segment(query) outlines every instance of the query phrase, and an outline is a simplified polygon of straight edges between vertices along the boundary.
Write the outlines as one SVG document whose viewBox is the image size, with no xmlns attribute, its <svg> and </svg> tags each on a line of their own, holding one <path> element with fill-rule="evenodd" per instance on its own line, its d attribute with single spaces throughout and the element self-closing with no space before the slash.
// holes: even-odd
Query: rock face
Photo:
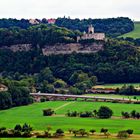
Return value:
<svg viewBox="0 0 140 140">
<path fill-rule="evenodd" d="M 99 44 L 95 43 L 83 45 L 79 43 L 71 43 L 69 44 L 58 44 L 51 46 L 45 46 L 42 50 L 43 54 L 48 56 L 49 55 L 56 54 L 54 55 L 61 54 L 70 54 L 74 52 L 79 53 L 94 53 L 100 51 L 98 50 L 103 50 L 104 46 L 104 44 L 102 43 L 97 43 Z"/>
<path fill-rule="evenodd" d="M 50 45 L 44 46 L 42 50 L 44 56 L 45 54 L 46 56 L 54 54 L 54 55 L 61 54 L 70 54 L 74 52 L 77 53 L 94 53 L 100 51 L 98 50 L 103 50 L 104 46 L 104 43 L 99 43 L 83 44 L 85 45 L 78 43 L 72 43 L 68 44 L 60 44 Z M 1 49 L 8 49 L 14 52 L 23 51 L 28 51 L 32 49 L 32 45 L 30 44 L 16 44 L 18 45 L 4 46 L 0 48 Z"/>
<path fill-rule="evenodd" d="M 14 52 L 21 51 L 27 51 L 31 50 L 32 46 L 31 44 L 16 44 L 18 45 L 5 46 L 1 47 L 0 49 L 8 49 Z"/>
</svg>

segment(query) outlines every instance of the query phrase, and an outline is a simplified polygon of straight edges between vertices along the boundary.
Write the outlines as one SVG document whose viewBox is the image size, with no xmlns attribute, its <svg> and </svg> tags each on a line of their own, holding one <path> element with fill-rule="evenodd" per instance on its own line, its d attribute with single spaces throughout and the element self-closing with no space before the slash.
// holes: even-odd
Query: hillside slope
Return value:
<svg viewBox="0 0 140 140">
<path fill-rule="evenodd" d="M 140 22 L 135 22 L 134 26 L 135 24 L 135 27 L 133 31 L 128 33 L 121 36 L 118 37 L 125 37 L 123 38 L 130 37 L 136 39 L 136 38 L 140 38 Z"/>
</svg>

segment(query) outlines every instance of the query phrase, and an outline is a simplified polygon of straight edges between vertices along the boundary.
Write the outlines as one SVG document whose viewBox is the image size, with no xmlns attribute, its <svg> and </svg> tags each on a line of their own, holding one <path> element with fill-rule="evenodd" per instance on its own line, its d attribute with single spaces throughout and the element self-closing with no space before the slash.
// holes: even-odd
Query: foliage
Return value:
<svg viewBox="0 0 140 140">
<path fill-rule="evenodd" d="M 123 118 L 127 118 L 140 119 L 140 113 L 134 110 L 133 109 L 130 113 L 128 112 L 123 112 L 121 113 Z"/>
<path fill-rule="evenodd" d="M 44 110 L 43 111 L 43 116 L 51 116 L 55 113 L 54 112 L 52 109 L 46 109 Z"/>
<path fill-rule="evenodd" d="M 66 82 L 61 79 L 57 80 L 54 82 L 55 89 L 56 88 L 65 88 L 67 84 L 65 83 Z"/>
<path fill-rule="evenodd" d="M 93 135 L 96 131 L 95 129 L 91 129 L 90 131 Z"/>
<path fill-rule="evenodd" d="M 105 106 L 101 106 L 99 109 L 97 114 L 99 118 L 104 119 L 110 118 L 113 114 L 113 112 L 110 108 Z"/>
<path fill-rule="evenodd" d="M 125 131 L 119 131 L 117 137 L 120 138 L 128 138 L 129 136 L 127 132 Z"/>
<path fill-rule="evenodd" d="M 133 21 L 132 21 L 128 18 L 119 17 L 119 18 L 100 19 L 81 19 L 83 20 L 77 19 L 64 18 L 66 17 L 62 18 L 58 18 L 56 21 L 56 25 L 63 27 L 64 27 L 74 30 L 80 30 L 82 32 L 86 31 L 88 26 L 91 24 L 94 25 L 95 29 L 95 32 L 103 32 L 107 34 L 109 36 L 118 36 L 125 33 L 132 31 L 134 29 L 134 25 Z"/>
<path fill-rule="evenodd" d="M 0 92 L 0 109 L 6 109 L 11 108 L 13 103 L 12 100 L 11 94 L 8 92 Z"/>
</svg>

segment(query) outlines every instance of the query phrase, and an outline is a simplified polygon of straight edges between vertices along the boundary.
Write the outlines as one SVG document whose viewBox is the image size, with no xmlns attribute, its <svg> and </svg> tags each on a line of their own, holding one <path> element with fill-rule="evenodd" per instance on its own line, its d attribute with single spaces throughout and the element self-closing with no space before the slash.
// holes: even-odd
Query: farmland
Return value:
<svg viewBox="0 0 140 140">
<path fill-rule="evenodd" d="M 135 27 L 133 31 L 128 33 L 121 36 L 119 37 L 125 37 L 123 38 L 129 37 L 136 38 L 134 39 L 139 38 L 140 38 L 140 23 L 139 22 L 135 22 Z"/>
<path fill-rule="evenodd" d="M 135 134 L 140 134 L 139 126 L 140 124 L 139 120 L 133 120 L 123 119 L 120 117 L 122 111 L 126 111 L 130 112 L 134 109 L 138 111 L 140 110 L 140 106 L 135 104 L 123 104 L 115 103 L 93 102 L 77 102 L 73 101 L 69 102 L 59 101 L 51 101 L 53 102 L 37 103 L 27 106 L 13 108 L 8 110 L 0 111 L 0 127 L 5 126 L 8 128 L 12 128 L 17 124 L 24 124 L 25 122 L 31 124 L 35 130 L 39 131 L 40 130 L 45 130 L 48 125 L 51 125 L 54 131 L 59 128 L 61 128 L 66 131 L 70 128 L 78 129 L 83 128 L 87 129 L 85 130 L 89 130 L 92 128 L 96 129 L 98 133 L 102 127 L 107 128 L 108 128 L 110 133 L 116 133 L 120 130 L 130 129 L 129 128 L 133 129 Z M 76 118 L 66 117 L 65 115 L 67 111 L 67 110 L 80 111 L 91 111 L 98 108 L 103 105 L 110 107 L 113 111 L 115 117 L 114 117 L 110 119 L 104 119 L 86 118 L 82 118 L 74 117 Z M 44 117 L 42 114 L 42 110 L 46 108 L 50 108 L 54 109 L 56 113 L 54 116 L 50 117 Z"/>
</svg>

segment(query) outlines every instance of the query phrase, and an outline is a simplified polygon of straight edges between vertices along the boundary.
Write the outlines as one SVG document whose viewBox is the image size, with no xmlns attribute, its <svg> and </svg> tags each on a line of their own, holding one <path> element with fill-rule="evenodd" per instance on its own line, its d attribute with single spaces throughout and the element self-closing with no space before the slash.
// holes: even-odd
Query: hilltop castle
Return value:
<svg viewBox="0 0 140 140">
<path fill-rule="evenodd" d="M 78 36 L 77 38 L 77 42 L 79 42 L 81 40 L 93 39 L 96 40 L 105 40 L 105 33 L 96 33 L 94 32 L 94 28 L 91 24 L 88 28 L 88 33 L 84 32 L 82 36 Z"/>
</svg>

